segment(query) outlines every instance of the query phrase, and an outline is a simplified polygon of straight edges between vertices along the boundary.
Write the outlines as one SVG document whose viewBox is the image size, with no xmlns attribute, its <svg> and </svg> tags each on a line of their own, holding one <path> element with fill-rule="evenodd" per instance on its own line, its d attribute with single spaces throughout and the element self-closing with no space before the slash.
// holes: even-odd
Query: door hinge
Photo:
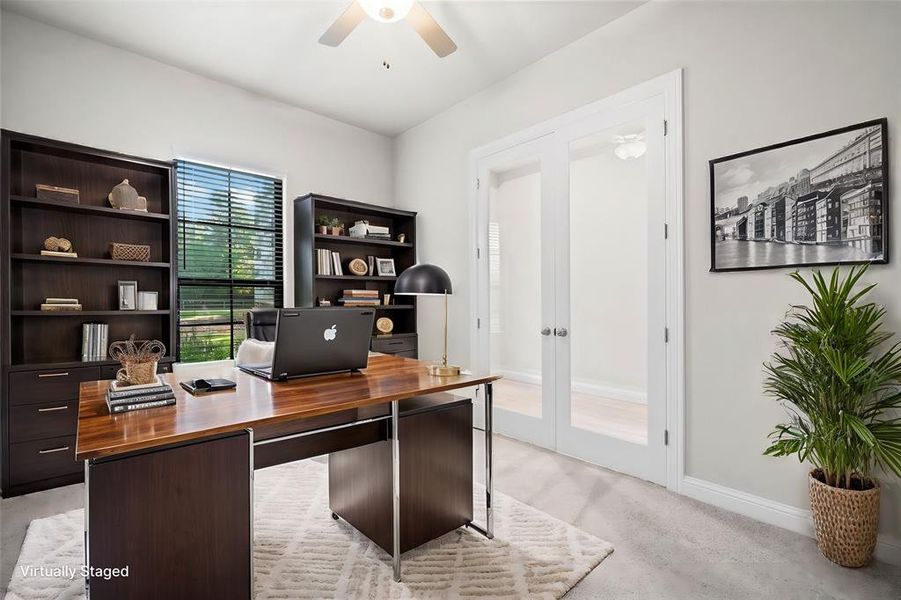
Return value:
<svg viewBox="0 0 901 600">
<path fill-rule="evenodd" d="M 665 120 L 663 122 L 663 134 L 665 137 L 668 133 L 668 122 L 669 121 Z"/>
<path fill-rule="evenodd" d="M 480 259 L 480 248 L 476 248 L 476 251 L 477 259 Z"/>
<path fill-rule="evenodd" d="M 664 430 L 664 445 L 668 445 L 669 440 L 668 431 L 669 430 Z"/>
<path fill-rule="evenodd" d="M 668 239 L 668 224 L 666 223 L 664 223 L 664 238 L 667 239 Z"/>
<path fill-rule="evenodd" d="M 665 327 L 664 330 L 664 342 L 667 343 L 668 343 L 669 339 L 668 331 L 668 327 Z"/>
<path fill-rule="evenodd" d="M 481 321 L 480 318 L 477 318 L 477 329 L 480 329 L 481 325 Z"/>
<path fill-rule="evenodd" d="M 478 177 L 476 181 L 476 186 L 477 190 L 480 189 L 480 180 Z"/>
</svg>

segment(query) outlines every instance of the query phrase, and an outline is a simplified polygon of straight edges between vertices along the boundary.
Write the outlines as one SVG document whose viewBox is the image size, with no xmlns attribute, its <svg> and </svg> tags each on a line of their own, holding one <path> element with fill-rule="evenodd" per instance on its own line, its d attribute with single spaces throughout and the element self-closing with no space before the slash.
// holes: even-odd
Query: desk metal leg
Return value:
<svg viewBox="0 0 901 600">
<path fill-rule="evenodd" d="M 84 565 L 89 567 L 90 563 L 89 525 L 90 503 L 90 460 L 84 460 L 84 488 L 85 492 L 84 509 Z M 90 578 L 87 571 L 84 576 L 84 583 L 85 599 L 90 600 Z"/>
<path fill-rule="evenodd" d="M 485 465 L 486 523 L 484 528 L 474 523 L 469 524 L 472 528 L 481 533 L 489 539 L 493 539 L 493 528 L 494 523 L 492 502 L 493 488 L 492 472 L 493 468 L 493 450 L 492 446 L 493 428 L 493 386 L 490 382 L 484 384 L 485 395 L 484 404 L 485 411 L 484 426 L 485 448 Z"/>
<path fill-rule="evenodd" d="M 391 448 L 392 470 L 392 508 L 393 524 L 392 528 L 393 540 L 393 577 L 396 582 L 401 582 L 401 556 L 400 527 L 401 523 L 400 516 L 400 464 L 399 429 L 399 401 L 391 401 Z"/>
</svg>

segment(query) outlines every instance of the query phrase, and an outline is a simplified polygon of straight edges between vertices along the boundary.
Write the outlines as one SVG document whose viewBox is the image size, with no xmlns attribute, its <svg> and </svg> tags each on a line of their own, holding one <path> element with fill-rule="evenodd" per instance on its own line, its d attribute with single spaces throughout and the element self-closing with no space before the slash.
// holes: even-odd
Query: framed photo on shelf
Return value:
<svg viewBox="0 0 901 600">
<path fill-rule="evenodd" d="M 889 211 L 887 119 L 882 118 L 716 159 L 709 162 L 711 199 L 711 272 L 864 263 L 887 263 L 889 254 Z"/>
<path fill-rule="evenodd" d="M 375 258 L 376 264 L 377 274 L 379 277 L 388 276 L 396 276 L 395 264 L 393 258 Z"/>
<path fill-rule="evenodd" d="M 138 294 L 137 289 L 137 281 L 128 281 L 118 280 L 118 306 L 119 310 L 128 310 L 130 311 L 137 310 L 137 298 Z"/>
<path fill-rule="evenodd" d="M 138 310 L 146 311 L 153 311 L 158 310 L 158 293 L 154 291 L 140 291 L 138 294 Z"/>
</svg>

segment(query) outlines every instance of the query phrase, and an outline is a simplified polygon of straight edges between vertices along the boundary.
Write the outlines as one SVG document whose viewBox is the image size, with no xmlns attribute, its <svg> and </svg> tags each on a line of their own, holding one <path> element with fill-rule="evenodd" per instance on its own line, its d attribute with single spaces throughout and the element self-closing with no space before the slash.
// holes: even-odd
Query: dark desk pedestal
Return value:
<svg viewBox="0 0 901 600">
<path fill-rule="evenodd" d="M 446 393 L 401 400 L 399 421 L 400 467 L 400 515 L 401 551 L 405 552 L 471 522 L 473 517 L 472 403 L 470 399 L 456 398 Z M 392 481 L 391 446 L 389 440 L 331 453 L 329 457 L 329 497 L 331 510 L 392 555 Z"/>
<path fill-rule="evenodd" d="M 118 457 L 89 461 L 85 478 L 88 491 L 86 513 L 86 563 L 97 569 L 128 568 L 127 577 L 101 571 L 89 578 L 89 599 L 94 600 L 193 600 L 207 598 L 244 600 L 252 596 L 252 547 L 251 543 L 252 495 L 251 435 L 247 430 L 200 441 Z"/>
</svg>

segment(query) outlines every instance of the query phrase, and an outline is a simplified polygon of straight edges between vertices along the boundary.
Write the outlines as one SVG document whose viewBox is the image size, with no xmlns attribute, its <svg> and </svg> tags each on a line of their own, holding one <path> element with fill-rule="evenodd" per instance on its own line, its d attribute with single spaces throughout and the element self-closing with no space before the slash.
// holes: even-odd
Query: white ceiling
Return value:
<svg viewBox="0 0 901 600">
<path fill-rule="evenodd" d="M 438 59 L 406 23 L 383 24 L 367 19 L 337 48 L 322 46 L 316 40 L 351 1 L 245 1 L 49 0 L 3 0 L 2 8 L 256 93 L 388 135 L 396 135 L 637 7 L 639 1 L 426 2 L 422 3 L 460 48 L 447 58 Z M 391 63 L 390 71 L 381 66 L 385 60 Z"/>
</svg>

